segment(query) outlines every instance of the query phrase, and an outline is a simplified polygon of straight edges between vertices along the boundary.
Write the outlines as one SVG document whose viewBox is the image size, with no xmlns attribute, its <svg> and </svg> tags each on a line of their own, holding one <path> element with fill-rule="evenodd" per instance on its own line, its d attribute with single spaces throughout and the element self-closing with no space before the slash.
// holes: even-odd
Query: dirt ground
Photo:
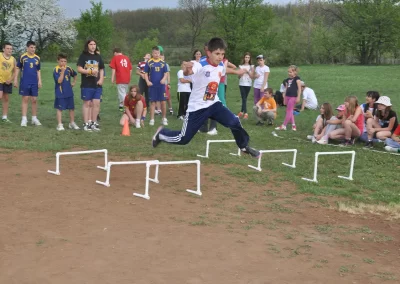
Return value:
<svg viewBox="0 0 400 284">
<path fill-rule="evenodd" d="M 104 161 L 100 155 L 61 158 L 61 176 L 50 175 L 47 170 L 55 170 L 55 156 L 49 153 L 16 152 L 1 150 L 0 157 L 0 284 L 93 283 L 133 283 L 137 284 L 164 283 L 212 284 L 237 283 L 253 284 L 276 283 L 396 283 L 400 280 L 400 221 L 388 221 L 384 216 L 366 215 L 352 215 L 334 210 L 334 199 L 298 194 L 292 184 L 276 179 L 262 186 L 235 178 L 216 166 L 203 165 L 201 176 L 203 196 L 199 197 L 185 192 L 186 188 L 195 188 L 195 166 L 160 166 L 160 184 L 150 184 L 150 200 L 133 197 L 132 192 L 144 192 L 145 165 L 113 167 L 110 188 L 96 184 L 95 180 L 105 180 L 105 172 L 95 168 Z"/>
</svg>

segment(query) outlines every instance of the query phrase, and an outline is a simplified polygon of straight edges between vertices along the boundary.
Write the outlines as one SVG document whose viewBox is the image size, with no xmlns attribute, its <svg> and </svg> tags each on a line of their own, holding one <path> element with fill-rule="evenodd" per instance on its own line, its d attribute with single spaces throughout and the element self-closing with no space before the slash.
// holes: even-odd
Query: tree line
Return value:
<svg viewBox="0 0 400 284">
<path fill-rule="evenodd" d="M 163 45 L 168 63 L 177 65 L 180 61 L 190 59 L 194 49 L 202 49 L 205 42 L 212 37 L 219 36 L 225 39 L 228 45 L 227 56 L 232 62 L 238 62 L 243 54 L 248 51 L 254 55 L 263 54 L 267 57 L 269 65 L 310 64 L 382 64 L 399 62 L 400 40 L 400 0 L 330 0 L 324 1 L 314 0 L 300 1 L 296 4 L 276 5 L 265 4 L 262 0 L 178 0 L 178 9 L 165 9 L 157 8 L 149 9 L 110 11 L 104 10 L 101 2 L 91 1 L 92 8 L 81 12 L 80 18 L 71 20 L 65 17 L 56 0 L 32 0 L 28 2 L 20 0 L 2 0 L 0 4 L 1 42 L 8 40 L 18 47 L 23 46 L 22 41 L 32 39 L 39 42 L 38 51 L 45 58 L 53 58 L 57 52 L 65 51 L 76 57 L 82 51 L 83 43 L 88 37 L 96 38 L 102 53 L 106 60 L 112 56 L 112 48 L 118 46 L 135 61 L 139 61 L 146 52 L 154 45 Z M 57 24 L 51 22 L 55 17 Z M 60 22 L 63 29 L 59 30 Z"/>
</svg>

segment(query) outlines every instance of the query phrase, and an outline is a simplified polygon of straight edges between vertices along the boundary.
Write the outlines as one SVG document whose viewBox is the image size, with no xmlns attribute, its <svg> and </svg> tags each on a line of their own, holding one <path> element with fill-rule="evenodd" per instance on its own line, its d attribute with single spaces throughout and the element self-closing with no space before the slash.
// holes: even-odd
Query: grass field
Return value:
<svg viewBox="0 0 400 284">
<path fill-rule="evenodd" d="M 311 133 L 313 123 L 318 113 L 314 111 L 307 111 L 296 117 L 297 132 L 288 131 L 279 133 L 284 139 L 272 136 L 273 127 L 256 127 L 252 116 L 242 124 L 251 136 L 251 145 L 259 149 L 281 149 L 298 148 L 297 169 L 292 169 L 282 166 L 281 162 L 290 162 L 291 154 L 282 154 L 264 155 L 263 160 L 263 172 L 259 173 L 246 167 L 257 162 L 247 157 L 238 158 L 227 154 L 235 149 L 235 145 L 212 145 L 209 159 L 202 161 L 204 165 L 211 164 L 227 164 L 236 165 L 226 173 L 234 178 L 249 180 L 261 186 L 268 183 L 269 176 L 273 175 L 277 181 L 289 181 L 295 183 L 299 193 L 305 192 L 317 195 L 339 196 L 350 203 L 385 204 L 400 204 L 399 170 L 400 160 L 398 156 L 364 150 L 361 143 L 353 147 L 357 152 L 354 173 L 354 181 L 338 179 L 337 175 L 347 175 L 349 170 L 350 156 L 328 156 L 320 158 L 318 177 L 319 183 L 315 184 L 303 181 L 302 177 L 312 177 L 314 155 L 315 151 L 340 151 L 341 149 L 332 146 L 314 145 L 306 140 L 306 135 Z M 144 129 L 131 129 L 131 137 L 121 137 L 119 122 L 121 114 L 118 110 L 116 87 L 111 85 L 108 68 L 101 109 L 101 133 L 88 133 L 81 131 L 56 132 L 55 110 L 53 109 L 54 85 L 52 74 L 54 63 L 44 63 L 42 68 L 43 88 L 40 92 L 38 118 L 42 121 L 43 127 L 20 128 L 20 98 L 15 89 L 10 104 L 9 118 L 13 123 L 0 125 L 0 148 L 39 151 L 60 151 L 74 148 L 87 149 L 98 149 L 107 148 L 111 153 L 120 154 L 135 160 L 142 156 L 155 157 L 167 154 L 173 159 L 196 159 L 196 154 L 205 152 L 206 139 L 232 139 L 230 132 L 220 127 L 218 136 L 212 137 L 199 133 L 188 146 L 174 146 L 163 143 L 156 149 L 151 148 L 150 140 L 156 128 L 148 126 L 148 120 Z M 302 66 L 299 75 L 316 93 L 319 103 L 327 101 L 335 106 L 342 103 L 347 95 L 356 95 L 364 103 L 366 90 L 375 90 L 390 97 L 396 111 L 400 113 L 400 99 L 396 77 L 398 66 L 363 67 L 359 66 L 325 66 Z M 227 98 L 229 108 L 236 113 L 240 110 L 240 98 L 237 77 L 229 76 Z M 286 67 L 271 69 L 269 85 L 275 89 L 286 76 Z M 76 108 L 76 120 L 79 125 L 82 121 L 79 81 L 75 88 Z M 172 94 L 175 112 L 177 107 L 176 94 L 176 77 L 177 67 L 173 67 L 171 75 Z M 181 128 L 181 122 L 174 116 L 169 118 L 169 127 L 175 129 Z M 278 112 L 277 124 L 282 123 L 285 109 L 281 108 Z M 252 90 L 248 100 L 249 109 L 252 107 Z M 64 126 L 68 121 L 68 116 L 65 112 Z M 382 150 L 383 146 L 378 144 L 374 149 Z M 137 76 L 133 75 L 132 82 L 137 83 Z M 156 124 L 161 122 L 157 116 Z"/>
</svg>

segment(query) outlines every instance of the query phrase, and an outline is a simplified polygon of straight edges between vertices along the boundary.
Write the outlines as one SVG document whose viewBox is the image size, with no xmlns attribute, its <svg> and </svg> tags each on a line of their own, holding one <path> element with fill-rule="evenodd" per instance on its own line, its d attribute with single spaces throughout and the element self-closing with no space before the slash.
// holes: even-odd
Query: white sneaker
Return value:
<svg viewBox="0 0 400 284">
<path fill-rule="evenodd" d="M 217 135 L 218 133 L 216 128 L 213 129 L 207 132 L 208 135 Z"/>
<path fill-rule="evenodd" d="M 154 119 L 151 119 L 149 122 L 150 127 L 151 126 L 154 126 Z"/>
<path fill-rule="evenodd" d="M 286 130 L 286 126 L 282 125 L 280 126 L 275 128 L 275 130 Z"/>
<path fill-rule="evenodd" d="M 317 141 L 315 137 L 313 136 L 311 140 L 312 143 L 316 143 Z"/>
<path fill-rule="evenodd" d="M 315 137 L 312 135 L 307 135 L 307 139 L 310 140 L 311 140 Z"/>
<path fill-rule="evenodd" d="M 390 146 L 385 146 L 384 149 L 389 152 L 399 153 L 399 148 L 395 148 Z"/>
<path fill-rule="evenodd" d="M 167 118 L 163 118 L 162 120 L 162 124 L 165 126 L 169 125 L 168 124 L 168 122 Z"/>
<path fill-rule="evenodd" d="M 79 130 L 80 129 L 78 125 L 74 122 L 70 123 L 69 124 L 69 129 Z"/>
<path fill-rule="evenodd" d="M 136 124 L 136 128 L 141 128 L 140 121 L 135 123 Z"/>
<path fill-rule="evenodd" d="M 328 144 L 328 140 L 327 140 L 323 138 L 322 138 L 316 142 L 319 144 L 324 145 Z"/>
<path fill-rule="evenodd" d="M 183 116 L 179 116 L 178 119 L 180 120 L 184 120 L 184 117 Z"/>
<path fill-rule="evenodd" d="M 33 124 L 31 125 L 40 126 L 42 125 L 38 119 L 34 119 L 34 121 L 33 119 L 31 123 Z"/>
<path fill-rule="evenodd" d="M 58 131 L 64 131 L 65 130 L 63 126 L 63 124 L 58 124 L 57 128 L 55 129 Z"/>
<path fill-rule="evenodd" d="M 27 120 L 21 120 L 21 127 L 27 127 Z"/>
</svg>

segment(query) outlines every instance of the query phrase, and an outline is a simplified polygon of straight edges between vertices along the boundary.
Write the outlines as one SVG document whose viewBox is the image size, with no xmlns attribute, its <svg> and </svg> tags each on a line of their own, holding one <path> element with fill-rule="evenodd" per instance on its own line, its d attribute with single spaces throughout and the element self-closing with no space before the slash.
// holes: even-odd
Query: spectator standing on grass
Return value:
<svg viewBox="0 0 400 284">
<path fill-rule="evenodd" d="M 77 70 L 81 75 L 81 98 L 83 101 L 83 118 L 84 122 L 83 127 L 83 131 L 100 131 L 97 119 L 100 109 L 100 100 L 102 96 L 102 87 L 104 79 L 104 63 L 101 56 L 97 52 L 97 42 L 93 39 L 88 39 L 85 43 L 84 49 L 78 60 L 77 66 Z"/>
<path fill-rule="evenodd" d="M 193 137 L 201 127 L 204 121 L 211 117 L 223 125 L 231 130 L 237 144 L 241 151 L 250 155 L 255 158 L 260 158 L 260 152 L 252 148 L 248 145 L 249 141 L 249 136 L 242 126 L 238 117 L 235 115 L 219 101 L 217 94 L 220 77 L 223 73 L 224 67 L 222 63 L 225 54 L 226 44 L 222 38 L 213 38 L 208 42 L 207 60 L 203 62 L 184 62 L 184 75 L 187 76 L 191 75 L 193 82 L 193 89 L 190 98 L 187 113 L 181 131 L 173 131 L 159 127 L 154 136 L 152 142 L 153 147 L 157 147 L 161 141 L 169 143 L 184 145 L 190 142 Z"/>
<path fill-rule="evenodd" d="M 286 130 L 286 125 L 291 122 L 292 125 L 292 130 L 295 131 L 297 130 L 294 117 L 293 111 L 296 103 L 300 103 L 301 89 L 301 80 L 298 74 L 298 67 L 294 65 L 290 65 L 288 69 L 288 73 L 289 77 L 286 81 L 286 91 L 285 95 L 286 113 L 285 119 L 282 125 L 274 129 L 277 130 Z"/>
<path fill-rule="evenodd" d="M 374 118 L 368 118 L 366 125 L 367 125 L 368 140 L 364 146 L 368 148 L 373 148 L 373 138 L 378 138 L 376 139 L 384 140 L 391 137 L 395 130 L 397 129 L 398 123 L 397 115 L 395 111 L 393 111 L 391 107 L 392 105 L 389 97 L 385 96 L 380 96 L 380 98 L 376 101 L 377 107 L 376 113 Z"/>
<path fill-rule="evenodd" d="M 150 120 L 149 125 L 154 125 L 154 118 L 156 103 L 160 102 L 161 106 L 162 118 L 162 125 L 168 125 L 168 121 L 166 117 L 166 102 L 165 85 L 168 73 L 167 68 L 165 63 L 160 57 L 160 49 L 157 45 L 152 48 L 152 58 L 147 62 L 144 70 L 145 72 L 145 79 L 147 84 L 149 88 L 150 110 Z"/>
<path fill-rule="evenodd" d="M 171 86 L 170 83 L 171 82 L 170 75 L 170 68 L 169 64 L 165 62 L 167 69 L 167 76 L 165 86 L 165 90 L 166 98 L 168 106 L 170 116 L 171 115 L 173 115 L 173 110 L 171 98 L 170 91 Z M 161 58 L 164 62 L 165 60 L 165 55 L 161 55 Z"/>
<path fill-rule="evenodd" d="M 253 71 L 252 77 L 254 78 L 254 86 L 253 84 L 254 92 L 254 105 L 260 100 L 263 95 L 263 90 L 264 90 L 269 87 L 268 86 L 268 79 L 270 72 L 270 71 L 269 67 L 265 65 L 265 59 L 263 55 L 259 55 L 256 57 L 258 65 Z"/>
<path fill-rule="evenodd" d="M 17 82 L 19 73 L 21 72 L 21 77 L 19 87 L 19 93 L 22 97 L 22 115 L 21 126 L 26 128 L 27 124 L 27 116 L 29 100 L 31 101 L 32 121 L 31 119 L 32 124 L 36 126 L 42 125 L 37 117 L 37 99 L 39 92 L 39 88 L 43 87 L 42 86 L 41 73 L 41 64 L 40 57 L 35 54 L 36 48 L 36 44 L 32 41 L 28 41 L 26 45 L 27 49 L 25 53 L 21 55 L 17 64 L 16 73 L 14 79 L 14 86 L 17 86 Z"/>
<path fill-rule="evenodd" d="M 177 95 L 179 103 L 178 116 L 179 119 L 183 120 L 186 114 L 187 109 L 191 91 L 191 80 L 190 76 L 184 76 L 183 71 L 183 65 L 181 65 L 181 69 L 177 72 L 178 82 Z"/>
<path fill-rule="evenodd" d="M 2 47 L 3 51 L 0 55 L 0 100 L 2 100 L 2 111 L 3 109 L 2 118 L 2 122 L 11 122 L 8 118 L 9 99 L 9 95 L 12 94 L 13 83 L 15 78 L 16 72 L 16 61 L 12 54 L 13 50 L 13 46 L 9 42 L 5 42 Z M 16 83 L 14 87 L 17 87 Z"/>
<path fill-rule="evenodd" d="M 379 92 L 375 91 L 368 91 L 366 95 L 366 103 L 362 104 L 361 108 L 363 112 L 364 120 L 364 127 L 362 135 L 360 136 L 360 140 L 364 142 L 367 142 L 368 140 L 367 127 L 366 123 L 369 118 L 373 118 L 375 115 L 377 107 L 376 101 L 378 100 L 380 96 Z M 378 142 L 381 140 L 377 139 L 373 139 L 373 142 Z"/>
<path fill-rule="evenodd" d="M 306 86 L 307 85 L 303 82 L 305 81 L 301 81 L 302 101 L 302 103 L 297 105 L 296 105 L 295 109 L 299 111 L 304 111 L 305 109 L 316 110 L 318 107 L 318 103 L 314 90 Z"/>
<path fill-rule="evenodd" d="M 73 88 L 76 83 L 77 77 L 77 73 L 71 67 L 67 66 L 67 55 L 63 54 L 59 54 L 57 58 L 58 64 L 53 71 L 53 76 L 55 83 L 55 95 L 54 108 L 58 110 L 56 115 L 57 121 L 57 131 L 65 131 L 62 121 L 62 110 L 69 110 L 69 118 L 70 116 L 69 128 L 72 129 L 78 130 L 80 129 L 75 122 L 74 117 L 74 108 L 75 110 Z"/>
<path fill-rule="evenodd" d="M 247 51 L 243 56 L 241 61 L 241 65 L 239 65 L 239 68 L 245 70 L 245 74 L 239 75 L 239 86 L 241 98 L 241 109 L 238 115 L 239 118 L 244 117 L 242 118 L 246 119 L 248 118 L 247 107 L 247 100 L 252 84 L 252 79 L 250 75 L 251 74 L 252 74 L 254 69 L 254 65 L 252 65 L 251 58 L 251 54 Z"/>
<path fill-rule="evenodd" d="M 125 110 L 120 120 L 120 125 L 123 126 L 127 120 L 131 125 L 135 125 L 136 128 L 144 127 L 144 122 L 146 118 L 147 112 L 147 106 L 144 97 L 140 93 L 140 88 L 136 85 L 134 85 L 129 88 L 129 93 L 125 96 L 124 100 L 124 104 Z"/>
<path fill-rule="evenodd" d="M 144 54 L 146 55 L 142 58 L 145 60 L 139 62 L 137 66 L 136 73 L 139 77 L 139 81 L 138 83 L 140 91 L 140 93 L 144 95 L 145 96 L 146 104 L 146 105 L 150 105 L 149 97 L 148 92 L 148 87 L 145 78 L 145 74 L 144 69 L 148 60 L 152 57 L 151 56 L 150 54 Z"/>
<path fill-rule="evenodd" d="M 110 63 L 110 68 L 112 69 L 111 80 L 112 84 L 116 83 L 117 87 L 117 93 L 119 101 L 119 110 L 124 112 L 124 101 L 125 97 L 128 92 L 128 86 L 130 82 L 131 78 L 132 71 L 132 67 L 130 59 L 126 55 L 122 54 L 121 48 L 114 48 L 114 55 Z"/>
<path fill-rule="evenodd" d="M 264 125 L 264 121 L 267 121 L 268 125 L 273 125 L 275 118 L 276 120 L 277 110 L 277 106 L 275 101 L 273 97 L 273 90 L 272 88 L 268 88 L 263 91 L 263 96 L 257 103 L 253 108 L 255 116 L 257 120 L 257 126 L 261 126 Z"/>
</svg>

